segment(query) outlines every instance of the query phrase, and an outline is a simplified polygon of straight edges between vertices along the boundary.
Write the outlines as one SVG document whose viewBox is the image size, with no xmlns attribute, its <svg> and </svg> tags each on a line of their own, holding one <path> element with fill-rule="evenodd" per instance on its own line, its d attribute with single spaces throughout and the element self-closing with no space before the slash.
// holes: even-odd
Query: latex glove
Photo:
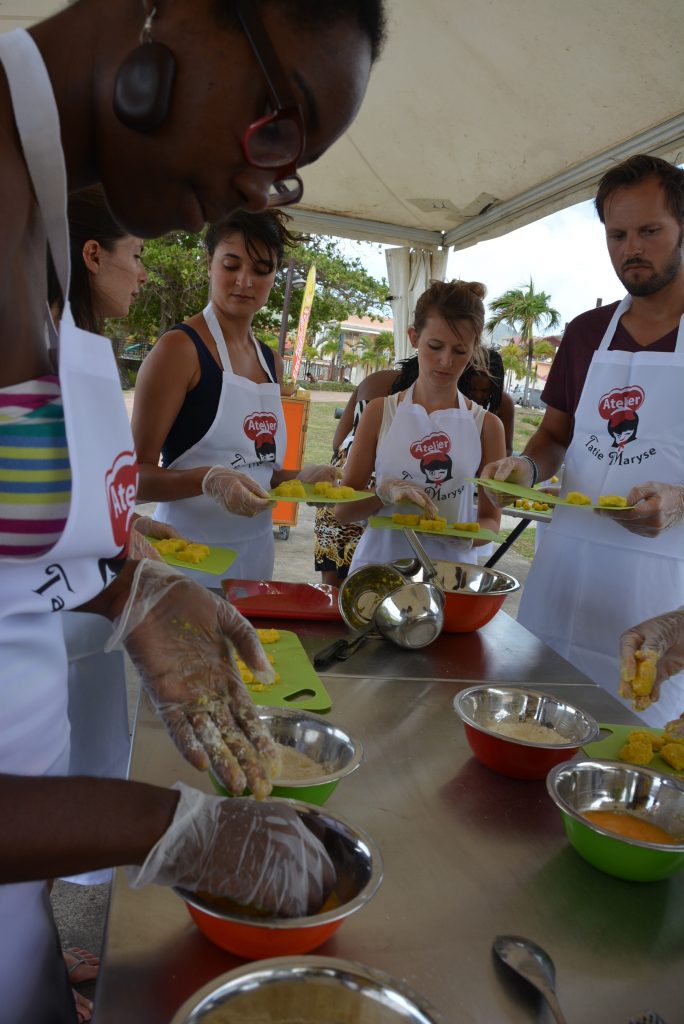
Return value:
<svg viewBox="0 0 684 1024">
<path fill-rule="evenodd" d="M 144 687 L 179 750 L 192 765 L 202 771 L 210 766 L 231 794 L 243 793 L 247 785 L 258 799 L 268 795 L 279 766 L 276 746 L 260 718 L 236 667 L 229 646 L 229 641 L 261 682 L 268 683 L 275 677 L 254 629 L 228 601 L 197 584 L 166 563 L 145 561 L 138 564 L 125 608 L 113 624 L 113 634 L 105 650 L 124 645 L 140 674 Z"/>
<path fill-rule="evenodd" d="M 168 524 L 157 520 L 149 516 L 143 515 L 134 517 L 133 528 L 142 535 L 156 539 L 166 539 L 177 538 L 181 536 L 175 528 Z"/>
<path fill-rule="evenodd" d="M 514 456 L 509 456 L 486 465 L 479 474 L 481 478 L 509 481 L 518 485 L 528 487 L 533 487 L 534 474 L 530 462 L 525 459 Z M 488 497 L 497 507 L 504 507 L 511 503 L 511 496 L 503 492 L 490 490 L 483 485 Z"/>
<path fill-rule="evenodd" d="M 294 808 L 285 801 L 256 802 L 249 799 L 223 799 L 207 795 L 177 782 L 172 788 L 179 790 L 180 797 L 172 823 L 149 853 L 142 867 L 127 867 L 129 882 L 135 888 L 151 883 L 180 886 L 193 891 L 205 891 L 217 896 L 225 896 L 243 905 L 251 905 L 285 917 L 301 916 L 318 911 L 335 882 L 335 870 L 323 845 L 306 826 Z"/>
<path fill-rule="evenodd" d="M 438 509 L 420 485 L 397 479 L 383 479 L 378 482 L 376 489 L 376 495 L 385 505 L 393 505 L 405 502 L 409 502 L 426 510 L 428 518 L 435 518 L 438 514 Z"/>
<path fill-rule="evenodd" d="M 335 483 L 342 478 L 342 471 L 338 468 L 328 464 L 318 465 L 314 464 L 310 464 L 302 467 L 296 476 L 304 483 L 313 484 L 317 482 L 326 481 Z"/>
<path fill-rule="evenodd" d="M 680 609 L 649 619 L 624 632 L 620 639 L 620 695 L 633 701 L 636 708 L 642 710 L 651 703 L 658 700 L 661 683 L 684 668 L 684 607 Z M 655 681 L 646 701 L 642 700 L 640 695 L 633 691 L 640 664 L 655 659 Z M 648 657 L 636 659 L 637 651 Z"/>
<path fill-rule="evenodd" d="M 225 509 L 234 514 L 249 517 L 253 517 L 274 506 L 275 502 L 269 497 L 268 493 L 246 474 L 219 466 L 214 466 L 207 472 L 202 481 L 202 491 Z"/>
<path fill-rule="evenodd" d="M 181 536 L 177 530 L 168 524 L 160 522 L 148 516 L 135 516 L 129 542 L 129 557 L 140 560 L 146 558 L 158 561 L 163 560 L 157 549 L 146 538 L 162 539 L 173 538 Z"/>
<path fill-rule="evenodd" d="M 600 514 L 609 516 L 629 531 L 641 536 L 654 537 L 665 530 L 680 523 L 684 518 L 684 486 L 653 482 L 648 482 L 632 488 L 626 497 L 628 505 L 635 506 L 634 508 L 618 510 L 601 510 Z"/>
</svg>

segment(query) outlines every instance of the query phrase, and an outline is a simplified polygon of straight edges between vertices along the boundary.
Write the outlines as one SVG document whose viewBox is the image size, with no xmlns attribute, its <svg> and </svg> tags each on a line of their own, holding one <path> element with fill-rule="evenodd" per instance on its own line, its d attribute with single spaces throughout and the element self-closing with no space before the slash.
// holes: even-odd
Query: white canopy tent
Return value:
<svg viewBox="0 0 684 1024">
<path fill-rule="evenodd" d="M 681 43 L 684 36 L 683 0 L 420 0 L 388 0 L 389 30 L 387 48 L 375 69 L 361 113 L 345 136 L 315 164 L 302 170 L 306 193 L 294 219 L 299 229 L 434 251 L 441 247 L 461 248 L 504 233 L 591 196 L 601 175 L 612 164 L 636 152 L 649 152 L 671 160 L 684 161 L 684 81 Z M 0 29 L 30 24 L 63 6 L 54 0 L 1 0 Z"/>
</svg>

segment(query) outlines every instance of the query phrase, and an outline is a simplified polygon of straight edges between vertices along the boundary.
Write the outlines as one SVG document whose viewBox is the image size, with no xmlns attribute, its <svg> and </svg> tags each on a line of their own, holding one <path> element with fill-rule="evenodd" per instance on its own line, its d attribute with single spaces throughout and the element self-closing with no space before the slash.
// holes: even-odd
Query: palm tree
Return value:
<svg viewBox="0 0 684 1024">
<path fill-rule="evenodd" d="M 546 331 L 557 327 L 560 322 L 560 313 L 550 305 L 550 295 L 544 292 L 535 292 L 533 282 L 530 277 L 529 285 L 511 289 L 490 302 L 490 318 L 486 324 L 486 330 L 493 331 L 499 324 L 504 323 L 520 334 L 522 345 L 527 349 L 527 361 L 523 404 L 527 404 L 534 353 L 534 329 L 541 327 Z"/>
</svg>

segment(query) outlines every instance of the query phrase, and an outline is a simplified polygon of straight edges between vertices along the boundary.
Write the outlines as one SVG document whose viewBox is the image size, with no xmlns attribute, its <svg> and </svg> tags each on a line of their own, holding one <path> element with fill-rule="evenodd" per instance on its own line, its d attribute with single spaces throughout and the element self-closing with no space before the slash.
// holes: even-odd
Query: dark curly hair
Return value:
<svg viewBox="0 0 684 1024">
<path fill-rule="evenodd" d="M 253 214 L 243 210 L 237 210 L 227 215 L 209 226 L 204 237 L 204 243 L 210 258 L 213 257 L 216 247 L 225 238 L 236 233 L 242 234 L 247 251 L 252 259 L 258 262 L 263 262 L 262 254 L 259 249 L 265 247 L 271 255 L 272 265 L 270 269 L 277 269 L 282 265 L 285 249 L 294 245 L 300 240 L 300 236 L 289 231 L 286 224 L 293 219 L 279 209 L 275 209 Z"/>
</svg>

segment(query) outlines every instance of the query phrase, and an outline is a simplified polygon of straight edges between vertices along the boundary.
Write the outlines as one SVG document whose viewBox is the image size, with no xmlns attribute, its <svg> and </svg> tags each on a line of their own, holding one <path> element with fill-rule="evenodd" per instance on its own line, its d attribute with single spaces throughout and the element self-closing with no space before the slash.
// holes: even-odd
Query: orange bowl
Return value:
<svg viewBox="0 0 684 1024">
<path fill-rule="evenodd" d="M 518 590 L 521 585 L 513 577 L 494 568 L 489 568 L 472 563 L 432 560 L 437 571 L 434 582 L 441 587 L 445 595 L 443 632 L 454 633 L 469 633 L 481 628 L 496 615 L 508 595 Z M 418 571 L 418 578 L 423 578 L 423 569 Z"/>
<path fill-rule="evenodd" d="M 235 909 L 228 909 L 193 892 L 178 887 L 174 890 L 185 902 L 192 919 L 203 934 L 218 946 L 238 956 L 248 959 L 256 959 L 309 952 L 322 944 L 354 913 L 362 908 L 375 894 L 382 879 L 382 862 L 378 848 L 367 835 L 321 807 L 293 801 L 287 801 L 324 844 L 337 872 L 335 891 L 339 902 L 334 908 L 317 914 L 296 918 L 256 917 Z"/>
</svg>

